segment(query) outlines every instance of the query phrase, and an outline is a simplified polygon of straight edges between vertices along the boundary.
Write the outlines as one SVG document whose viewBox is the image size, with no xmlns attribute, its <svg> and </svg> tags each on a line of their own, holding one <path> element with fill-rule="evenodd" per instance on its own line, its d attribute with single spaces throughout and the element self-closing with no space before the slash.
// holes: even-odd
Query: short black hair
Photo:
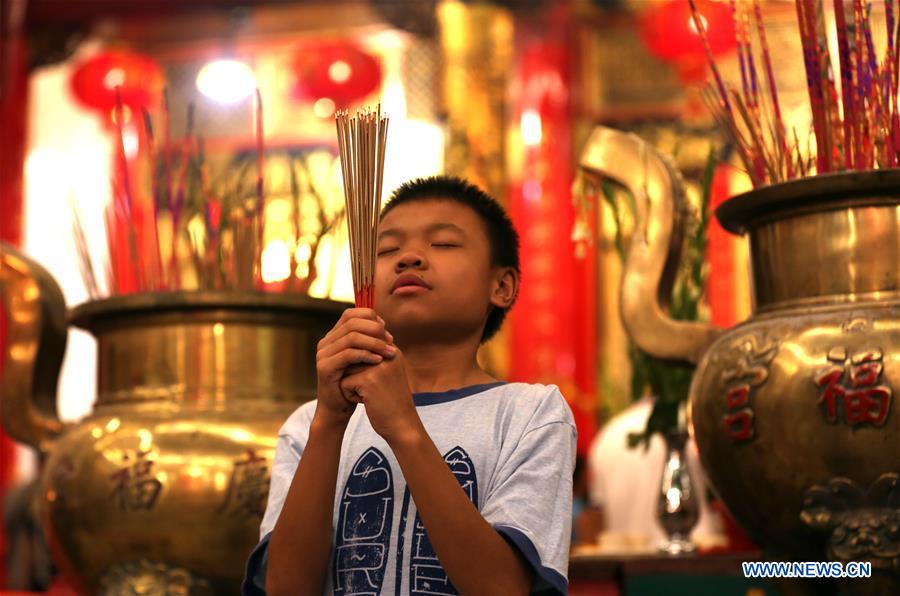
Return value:
<svg viewBox="0 0 900 596">
<path fill-rule="evenodd" d="M 491 267 L 511 267 L 520 276 L 519 243 L 519 236 L 509 216 L 499 202 L 481 189 L 463 179 L 449 176 L 434 176 L 425 178 L 419 178 L 405 183 L 396 189 L 381 212 L 382 219 L 395 207 L 408 203 L 426 200 L 451 200 L 471 208 L 481 219 L 485 226 L 491 250 Z M 506 308 L 493 308 L 488 317 L 481 338 L 481 343 L 488 341 L 498 332 L 512 304 Z"/>
</svg>

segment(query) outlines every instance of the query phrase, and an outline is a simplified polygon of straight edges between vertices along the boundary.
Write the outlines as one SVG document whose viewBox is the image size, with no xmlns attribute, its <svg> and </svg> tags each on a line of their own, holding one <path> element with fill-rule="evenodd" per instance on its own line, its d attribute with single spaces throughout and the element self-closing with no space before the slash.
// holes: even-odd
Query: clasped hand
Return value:
<svg viewBox="0 0 900 596">
<path fill-rule="evenodd" d="M 393 343 L 393 338 L 386 328 L 383 320 L 372 309 L 350 308 L 345 311 L 336 325 L 318 344 L 317 353 L 318 406 L 315 416 L 323 423 L 331 425 L 346 425 L 359 403 L 363 403 L 372 428 L 389 443 L 418 428 L 420 424 L 409 387 L 403 354 Z"/>
</svg>

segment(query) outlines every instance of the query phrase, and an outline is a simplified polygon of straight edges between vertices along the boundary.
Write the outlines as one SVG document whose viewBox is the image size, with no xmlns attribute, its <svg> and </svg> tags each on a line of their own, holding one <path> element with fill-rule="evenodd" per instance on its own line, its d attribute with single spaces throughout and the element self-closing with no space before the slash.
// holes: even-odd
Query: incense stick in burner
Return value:
<svg viewBox="0 0 900 596">
<path fill-rule="evenodd" d="M 360 307 L 374 308 L 374 287 L 376 247 L 381 201 L 388 118 L 381 115 L 380 104 L 375 111 L 364 110 L 351 117 L 347 111 L 339 111 L 336 115 L 336 126 L 342 170 L 351 254 L 351 263 L 356 305 Z"/>
<path fill-rule="evenodd" d="M 159 208 L 161 203 L 160 190 L 157 180 L 157 170 L 158 158 L 154 133 L 151 116 L 146 108 L 142 108 L 142 113 L 145 139 L 149 164 L 150 178 L 151 213 L 152 217 L 148 230 L 154 251 L 151 257 L 152 261 L 149 267 L 150 273 L 150 289 L 155 290 L 164 289 L 166 285 L 163 273 L 161 250 L 158 235 Z"/>
<path fill-rule="evenodd" d="M 262 253 L 264 245 L 264 222 L 265 206 L 264 183 L 265 152 L 262 96 L 259 88 L 257 86 L 254 97 L 254 130 L 256 145 L 256 166 L 257 170 L 256 189 L 257 200 L 255 212 L 254 224 L 256 231 L 254 257 L 255 268 L 259 269 L 261 265 Z M 261 269 L 257 280 L 255 280 L 257 284 L 261 282 Z"/>
<path fill-rule="evenodd" d="M 900 153 L 900 116 L 897 97 L 900 53 L 900 28 L 896 27 L 894 0 L 884 0 L 887 42 L 881 58 L 873 36 L 872 3 L 864 0 L 836 0 L 829 4 L 834 14 L 834 30 L 839 68 L 832 70 L 826 25 L 824 0 L 794 0 L 805 68 L 812 129 L 816 143 L 815 156 L 810 156 L 810 147 L 803 151 L 795 131 L 792 143 L 788 137 L 789 127 L 780 106 L 775 80 L 776 56 L 771 54 L 762 18 L 762 2 L 758 0 L 730 0 L 731 10 L 737 34 L 738 57 L 741 68 L 740 91 L 723 80 L 710 52 L 704 23 L 693 0 L 689 0 L 693 21 L 702 41 L 713 72 L 708 90 L 703 96 L 719 123 L 732 137 L 754 186 L 776 183 L 802 176 L 819 175 L 832 171 L 861 170 L 897 167 Z M 754 64 L 761 63 L 768 93 L 759 95 L 764 101 L 758 101 Z M 755 22 L 757 49 L 750 38 L 748 16 L 752 12 Z"/>
<path fill-rule="evenodd" d="M 140 261 L 137 238 L 135 228 L 134 202 L 130 177 L 128 160 L 125 147 L 124 128 L 125 113 L 119 86 L 115 86 L 115 114 L 117 137 L 117 161 L 119 180 L 115 186 L 121 186 L 120 200 L 122 207 L 122 217 L 125 221 L 128 240 L 128 249 L 132 267 L 136 282 L 138 291 L 143 291 L 146 285 L 143 281 L 144 272 L 139 265 Z"/>
<path fill-rule="evenodd" d="M 102 269 L 93 267 L 77 205 L 73 205 L 75 251 L 78 256 L 84 283 L 92 299 L 104 294 L 119 295 L 142 291 L 177 290 L 250 290 L 308 292 L 315 275 L 316 248 L 343 214 L 343 208 L 330 215 L 312 182 L 313 172 L 305 168 L 305 178 L 318 206 L 318 228 L 303 229 L 300 222 L 307 217 L 300 207 L 300 189 L 293 183 L 294 207 L 293 235 L 302 248 L 309 248 L 309 270 L 298 286 L 293 278 L 286 286 L 275 281 L 262 281 L 260 257 L 263 231 L 266 223 L 263 169 L 265 153 L 260 96 L 257 92 L 254 125 L 256 148 L 255 160 L 237 159 L 214 177 L 202 135 L 196 130 L 195 108 L 189 104 L 185 134 L 170 145 L 168 100 L 164 92 L 162 126 L 155 127 L 148 109 L 141 109 L 142 126 L 133 120 L 128 127 L 137 127 L 137 145 L 133 154 L 123 130 L 127 108 L 119 97 L 115 111 L 115 170 L 111 180 L 114 201 L 104 211 L 108 257 Z M 385 142 L 361 126 L 362 142 L 352 142 L 375 165 Z M 370 202 L 379 197 L 381 171 L 376 169 L 367 177 L 376 188 L 368 193 Z M 291 251 L 291 276 L 302 279 L 296 266 L 298 248 Z M 141 188 L 142 174 L 144 160 L 149 171 L 149 189 Z M 256 188 L 249 189 L 256 162 Z M 379 120 L 373 115 L 368 116 L 373 124 Z M 374 206 L 372 223 L 379 211 Z M 377 130 L 383 130 L 386 118 Z"/>
<path fill-rule="evenodd" d="M 82 279 L 87 290 L 89 299 L 93 300 L 100 297 L 100 292 L 84 229 L 81 213 L 77 203 L 70 199 L 70 207 L 73 218 L 73 235 L 78 256 L 79 266 Z"/>
</svg>

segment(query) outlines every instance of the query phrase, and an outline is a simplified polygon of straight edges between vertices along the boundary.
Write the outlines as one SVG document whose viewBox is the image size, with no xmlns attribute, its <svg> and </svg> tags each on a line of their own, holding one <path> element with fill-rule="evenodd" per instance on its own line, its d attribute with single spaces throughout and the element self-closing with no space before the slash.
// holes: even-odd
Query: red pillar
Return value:
<svg viewBox="0 0 900 596">
<path fill-rule="evenodd" d="M 571 236 L 575 213 L 571 193 L 574 171 L 572 78 L 575 54 L 570 2 L 550 3 L 544 18 L 516 23 L 516 60 L 511 124 L 520 128 L 521 143 L 511 147 L 511 163 L 521 164 L 521 170 L 510 174 L 510 213 L 521 235 L 522 285 L 517 304 L 511 314 L 510 375 L 513 380 L 558 384 L 572 407 L 579 433 L 579 453 L 585 453 L 594 430 L 596 345 L 595 269 L 592 257 L 577 259 Z"/>
<path fill-rule="evenodd" d="M 26 44 L 23 31 L 25 0 L 0 0 L 0 95 L 0 240 L 19 246 L 22 241 L 23 187 L 26 134 L 28 77 L 26 57 Z M 11 480 L 15 461 L 14 444 L 0 428 L 0 504 Z M 5 568 L 6 551 L 3 528 L 0 524 L 0 588 L 6 585 Z M 0 315 L 0 355 L 4 352 L 6 325 L 5 316 Z M 2 375 L 2 358 L 0 358 L 0 375 Z"/>
<path fill-rule="evenodd" d="M 738 300 L 736 295 L 735 252 L 736 237 L 725 231 L 713 216 L 709 224 L 708 233 L 707 258 L 709 265 L 709 273 L 707 281 L 707 299 L 710 307 L 711 321 L 714 325 L 728 329 L 738 322 Z M 730 196 L 730 179 L 732 172 L 728 166 L 724 164 L 717 167 L 713 180 L 710 206 L 713 211 Z"/>
</svg>

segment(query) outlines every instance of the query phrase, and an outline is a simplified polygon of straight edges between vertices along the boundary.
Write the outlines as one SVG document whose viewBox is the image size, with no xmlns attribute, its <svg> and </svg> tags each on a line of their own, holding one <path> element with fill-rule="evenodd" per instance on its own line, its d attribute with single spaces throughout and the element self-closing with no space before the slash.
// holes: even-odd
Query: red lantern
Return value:
<svg viewBox="0 0 900 596">
<path fill-rule="evenodd" d="M 325 98 L 331 99 L 337 108 L 344 108 L 374 92 L 380 87 L 382 80 L 382 67 L 378 58 L 365 51 L 357 44 L 349 40 L 330 40 L 305 45 L 297 49 L 293 62 L 293 71 L 296 77 L 294 92 L 296 98 L 305 101 L 315 101 Z"/>
<path fill-rule="evenodd" d="M 89 58 L 76 67 L 71 79 L 71 88 L 77 99 L 86 106 L 107 115 L 113 110 L 116 104 L 115 89 L 119 87 L 123 105 L 134 108 L 149 107 L 157 103 L 164 85 L 164 78 L 160 69 L 154 61 L 148 57 L 127 51 L 114 50 L 99 53 Z"/>
<path fill-rule="evenodd" d="M 695 80 L 704 76 L 707 58 L 703 47 L 702 40 L 695 26 L 688 0 L 668 0 L 662 4 L 653 4 L 644 10 L 640 18 L 640 29 L 643 42 L 654 56 L 675 66 L 684 80 Z M 715 57 L 730 52 L 736 47 L 736 40 L 733 20 L 730 7 L 724 2 L 709 0 L 694 0 L 697 10 L 704 24 L 711 51 Z"/>
</svg>

